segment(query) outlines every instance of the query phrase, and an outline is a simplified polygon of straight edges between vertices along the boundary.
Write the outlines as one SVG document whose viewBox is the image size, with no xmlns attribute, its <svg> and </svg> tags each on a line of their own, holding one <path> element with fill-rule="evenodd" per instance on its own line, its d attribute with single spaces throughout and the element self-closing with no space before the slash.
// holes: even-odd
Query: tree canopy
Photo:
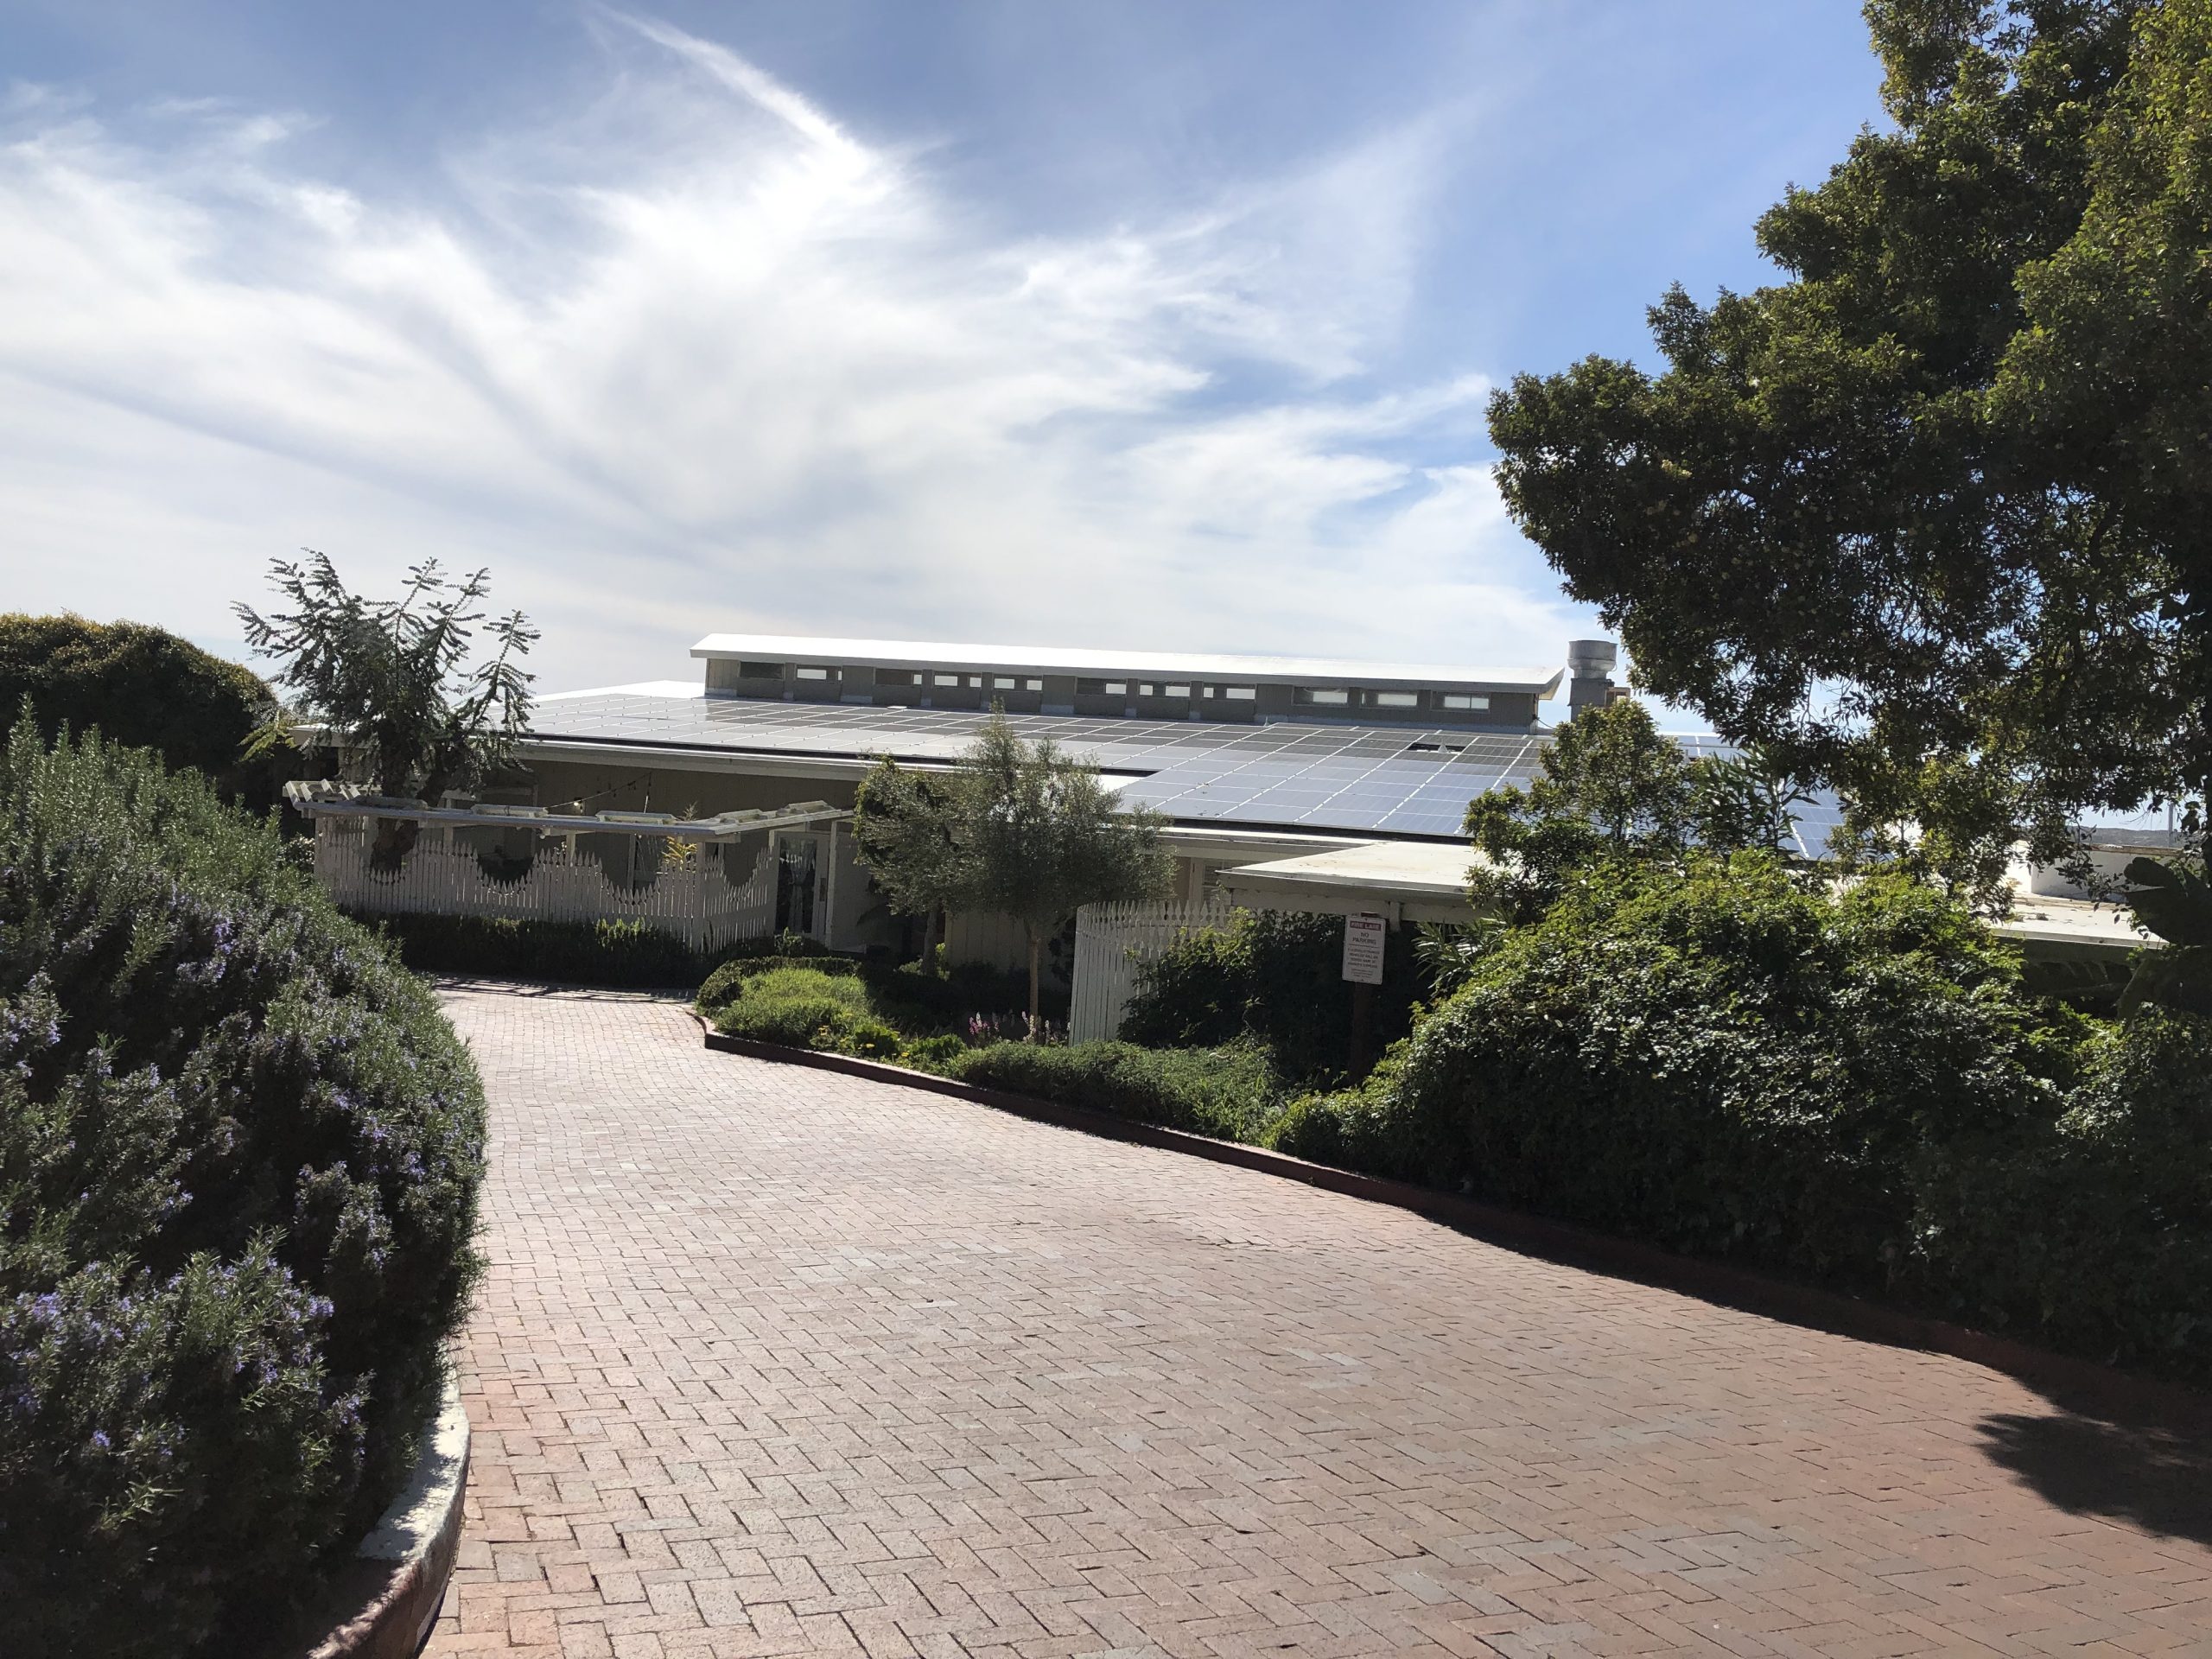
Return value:
<svg viewBox="0 0 2212 1659">
<path fill-rule="evenodd" d="M 956 799 L 957 780 L 903 768 L 886 757 L 863 779 L 856 794 L 854 829 L 857 857 L 874 875 L 894 912 L 924 918 L 923 962 L 933 966 L 940 918 L 944 912 L 961 901 L 967 876 Z"/>
<path fill-rule="evenodd" d="M 447 791 L 467 788 L 504 762 L 527 722 L 531 677 L 519 664 L 538 636 L 520 611 L 490 620 L 472 607 L 489 591 L 486 570 L 453 581 L 431 560 L 411 569 L 401 598 L 373 601 L 348 590 L 327 556 L 310 550 L 302 563 L 274 563 L 271 581 L 294 609 L 264 617 L 243 602 L 234 607 L 255 653 L 281 660 L 277 681 L 294 693 L 294 702 L 261 734 L 264 744 L 285 743 L 334 756 L 343 771 L 387 795 L 436 801 Z M 495 649 L 471 665 L 479 627 Z"/>
<path fill-rule="evenodd" d="M 1516 924 L 1534 923 L 1561 897 L 1578 872 L 1607 861 L 1650 862 L 1681 859 L 1694 845 L 1717 853 L 1755 849 L 1781 854 L 1792 843 L 1795 819 L 1789 809 L 1804 797 L 1777 775 L 1761 751 L 1694 758 L 1657 728 L 1648 709 L 1631 699 L 1586 709 L 1557 728 L 1527 790 L 1509 785 L 1491 790 L 1470 803 L 1464 826 L 1480 860 L 1470 873 L 1470 898 L 1478 907 Z"/>
<path fill-rule="evenodd" d="M 885 760 L 865 781 L 855 811 L 855 847 L 896 909 L 925 914 L 938 907 L 1004 914 L 1022 925 L 1028 942 L 1029 1020 L 1033 1037 L 1039 1028 L 1041 960 L 1045 945 L 1084 904 L 1158 896 L 1170 882 L 1171 860 L 1159 844 L 1157 815 L 1125 811 L 1094 770 L 1065 755 L 1048 740 L 1024 743 L 1001 715 L 992 718 L 951 773 L 923 778 Z"/>
<path fill-rule="evenodd" d="M 1945 874 L 1984 881 L 2016 836 L 2055 859 L 2094 815 L 2171 804 L 2198 830 L 2212 763 L 2212 0 L 1875 0 L 1866 8 L 1894 130 L 1862 132 L 1823 183 L 1791 192 L 1758 222 L 1758 245 L 1789 280 L 1701 307 L 1677 287 L 1649 313 L 1663 369 L 1591 356 L 1557 375 L 1517 377 L 1490 407 L 1507 505 L 1583 600 L 1621 632 L 1643 689 L 1696 708 L 1730 739 L 1764 741 L 1785 771 L 1838 787 L 1855 827 L 1913 823 L 1923 854 Z"/>
</svg>

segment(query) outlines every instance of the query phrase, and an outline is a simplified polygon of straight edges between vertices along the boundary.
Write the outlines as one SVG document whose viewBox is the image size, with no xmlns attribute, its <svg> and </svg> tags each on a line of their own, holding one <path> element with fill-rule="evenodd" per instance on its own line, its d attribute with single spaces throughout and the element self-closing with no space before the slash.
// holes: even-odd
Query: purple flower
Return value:
<svg viewBox="0 0 2212 1659">
<path fill-rule="evenodd" d="M 96 1448 L 102 1451 L 110 1450 L 111 1444 L 110 1438 L 104 1430 L 95 1430 L 91 1436 L 91 1443 Z"/>
</svg>

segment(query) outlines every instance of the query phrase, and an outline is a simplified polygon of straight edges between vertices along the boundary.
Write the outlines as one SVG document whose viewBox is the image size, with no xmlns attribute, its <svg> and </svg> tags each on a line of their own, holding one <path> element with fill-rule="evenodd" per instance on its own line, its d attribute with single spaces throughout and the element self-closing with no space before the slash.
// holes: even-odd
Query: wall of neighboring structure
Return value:
<svg viewBox="0 0 2212 1659">
<path fill-rule="evenodd" d="M 1087 677 L 1019 671 L 1005 675 L 917 665 L 893 669 L 830 663 L 768 663 L 709 658 L 703 681 L 709 692 L 763 700 L 976 710 L 999 705 L 1010 714 L 1060 714 L 1094 717 L 1249 723 L 1281 720 L 1475 729 L 1524 729 L 1537 718 L 1537 698 L 1530 693 L 1500 690 L 1482 694 L 1485 707 L 1453 707 L 1478 694 L 1337 687 L 1302 689 L 1294 683 L 1248 679 L 1236 685 L 1206 678 L 1167 679 L 1156 673 L 1109 674 Z"/>
</svg>

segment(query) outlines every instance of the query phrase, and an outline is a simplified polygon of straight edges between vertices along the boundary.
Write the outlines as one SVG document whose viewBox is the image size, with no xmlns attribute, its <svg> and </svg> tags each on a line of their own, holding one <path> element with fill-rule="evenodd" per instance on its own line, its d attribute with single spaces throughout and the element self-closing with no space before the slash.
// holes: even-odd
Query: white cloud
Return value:
<svg viewBox="0 0 2212 1659">
<path fill-rule="evenodd" d="M 192 103 L 142 113 L 129 139 L 65 95 L 16 87 L 4 106 L 15 135 L 0 153 L 0 497 L 9 605 L 135 615 L 204 638 L 232 638 L 226 601 L 257 594 L 266 559 L 315 544 L 370 582 L 428 555 L 494 568 L 498 601 L 524 605 L 547 629 L 539 664 L 549 687 L 677 671 L 690 638 L 728 627 L 1550 662 L 1574 618 L 1504 521 L 1486 471 L 1418 460 L 1469 428 L 1486 387 L 1466 377 L 1386 394 L 1350 390 L 1389 342 L 1413 279 L 1421 197 L 1441 137 L 1414 124 L 1317 169 L 1083 237 L 1044 240 L 990 226 L 975 204 L 950 200 L 916 157 L 874 145 L 734 53 L 649 19 L 607 12 L 603 94 L 546 127 L 479 136 L 435 192 L 379 200 L 311 175 L 289 159 L 302 117 Z"/>
</svg>

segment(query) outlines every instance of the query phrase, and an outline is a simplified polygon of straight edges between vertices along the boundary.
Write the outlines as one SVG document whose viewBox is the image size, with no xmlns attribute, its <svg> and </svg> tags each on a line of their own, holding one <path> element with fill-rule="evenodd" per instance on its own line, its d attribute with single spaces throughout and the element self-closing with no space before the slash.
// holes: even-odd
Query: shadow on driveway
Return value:
<svg viewBox="0 0 2212 1659">
<path fill-rule="evenodd" d="M 2128 1522 L 2164 1535 L 2212 1543 L 2212 1434 L 2202 1429 L 2112 1421 L 2063 1411 L 2055 1415 L 1992 1414 L 1978 1424 L 1983 1452 L 2050 1502 L 2072 1513 Z"/>
</svg>

